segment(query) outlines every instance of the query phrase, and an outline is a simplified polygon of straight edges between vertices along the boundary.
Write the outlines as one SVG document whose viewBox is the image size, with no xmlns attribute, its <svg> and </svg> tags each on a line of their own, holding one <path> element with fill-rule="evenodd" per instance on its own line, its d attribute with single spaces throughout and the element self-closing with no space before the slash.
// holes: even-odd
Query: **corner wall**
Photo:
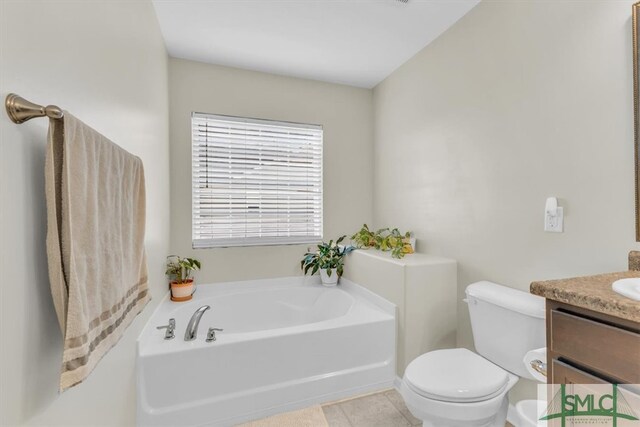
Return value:
<svg viewBox="0 0 640 427">
<path fill-rule="evenodd" d="M 374 89 L 375 143 L 374 224 L 413 230 L 417 234 L 419 251 L 453 258 L 458 261 L 458 345 L 473 346 L 467 307 L 461 302 L 466 285 L 483 278 L 527 291 L 530 281 L 625 270 L 628 250 L 639 248 L 634 239 L 634 171 L 631 26 L 631 1 L 551 2 L 483 1 L 437 39 Z M 543 232 L 543 214 L 545 198 L 556 195 L 565 210 L 565 233 L 557 234 Z"/>
<path fill-rule="evenodd" d="M 196 249 L 192 249 L 191 231 L 191 112 L 199 112 L 324 125 L 324 167 L 323 176 L 324 198 L 324 238 L 328 240 L 357 231 L 364 222 L 370 222 L 372 214 L 373 146 L 373 115 L 371 90 L 243 70 L 172 58 L 170 62 L 171 186 L 171 251 L 176 254 L 195 257 L 202 261 L 203 269 L 195 277 L 201 283 L 301 275 L 299 261 L 309 245 L 292 245 Z"/>
<path fill-rule="evenodd" d="M 0 289 L 0 316 L 2 335 L 0 342 L 0 425 L 125 426 L 135 425 L 135 341 L 139 332 L 166 289 L 163 267 L 169 240 L 169 194 L 167 55 L 152 4 L 148 1 L 70 1 L 2 0 L 0 4 L 0 93 L 2 100 L 11 91 L 35 102 L 56 104 L 73 114 L 143 160 L 146 174 L 147 214 L 146 244 L 149 267 L 149 282 L 153 300 L 129 328 L 122 339 L 102 360 L 86 382 L 59 395 L 57 391 L 62 352 L 62 338 L 51 299 L 45 250 L 46 212 L 44 193 L 44 165 L 48 120 L 41 118 L 20 125 L 12 124 L 2 108 L 0 115 L 0 269 L 3 273 Z"/>
</svg>

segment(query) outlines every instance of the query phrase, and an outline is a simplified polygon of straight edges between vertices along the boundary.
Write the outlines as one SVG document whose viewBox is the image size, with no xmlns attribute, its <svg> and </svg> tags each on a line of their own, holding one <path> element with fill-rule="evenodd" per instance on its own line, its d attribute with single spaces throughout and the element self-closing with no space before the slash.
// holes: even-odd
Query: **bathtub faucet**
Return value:
<svg viewBox="0 0 640 427">
<path fill-rule="evenodd" d="M 187 328 L 185 332 L 184 341 L 191 341 L 196 339 L 197 333 L 198 328 L 200 320 L 205 311 L 209 310 L 211 308 L 209 305 L 205 305 L 196 310 L 192 316 L 188 324 Z"/>
</svg>

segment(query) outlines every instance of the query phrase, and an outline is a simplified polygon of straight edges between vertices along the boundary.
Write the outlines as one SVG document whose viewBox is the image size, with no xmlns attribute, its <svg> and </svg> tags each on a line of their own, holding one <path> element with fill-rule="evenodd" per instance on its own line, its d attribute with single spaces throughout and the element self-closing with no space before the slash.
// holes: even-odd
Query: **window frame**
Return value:
<svg viewBox="0 0 640 427">
<path fill-rule="evenodd" d="M 194 111 L 190 115 L 191 147 L 191 167 L 190 171 L 191 187 L 191 240 L 193 249 L 209 249 L 235 247 L 278 246 L 316 244 L 323 241 L 324 227 L 324 129 L 323 125 L 257 118 L 198 112 Z M 221 239 L 196 239 L 195 211 L 196 207 L 196 187 L 194 177 L 194 125 L 193 121 L 195 117 L 209 117 L 232 120 L 233 121 L 289 127 L 294 128 L 311 129 L 320 130 L 320 142 L 319 146 L 320 166 L 319 180 L 320 184 L 319 222 L 320 236 L 272 237 L 252 237 Z"/>
</svg>

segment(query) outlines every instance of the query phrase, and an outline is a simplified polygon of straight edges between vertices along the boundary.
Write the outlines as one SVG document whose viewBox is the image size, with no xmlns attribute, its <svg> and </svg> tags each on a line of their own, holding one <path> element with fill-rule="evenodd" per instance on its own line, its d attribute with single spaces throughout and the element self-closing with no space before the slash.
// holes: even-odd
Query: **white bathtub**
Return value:
<svg viewBox="0 0 640 427">
<path fill-rule="evenodd" d="M 391 387 L 395 377 L 395 350 L 396 330 L 395 305 L 344 279 L 337 288 L 324 288 L 315 279 L 298 277 L 244 282 L 200 285 L 191 302 L 173 303 L 166 297 L 159 305 L 138 339 L 137 354 L 137 421 L 140 426 L 226 426 L 360 393 Z M 184 342 L 185 328 L 193 312 L 202 305 L 212 306 L 202 317 L 196 341 Z M 170 317 L 176 320 L 175 339 L 164 341 L 164 330 L 157 330 L 155 326 L 166 325 Z M 214 342 L 205 342 L 208 327 L 223 328 Z"/>
</svg>

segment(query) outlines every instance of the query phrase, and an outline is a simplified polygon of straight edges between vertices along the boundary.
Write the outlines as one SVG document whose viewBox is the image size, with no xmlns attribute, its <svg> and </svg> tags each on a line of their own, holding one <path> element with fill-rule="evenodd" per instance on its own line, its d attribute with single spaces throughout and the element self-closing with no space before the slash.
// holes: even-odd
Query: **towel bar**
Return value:
<svg viewBox="0 0 640 427">
<path fill-rule="evenodd" d="M 63 118 L 63 111 L 58 106 L 52 105 L 44 106 L 33 103 L 15 94 L 11 93 L 7 95 L 5 102 L 5 108 L 10 119 L 15 123 L 19 124 L 37 117 L 47 117 L 57 119 Z"/>
</svg>

